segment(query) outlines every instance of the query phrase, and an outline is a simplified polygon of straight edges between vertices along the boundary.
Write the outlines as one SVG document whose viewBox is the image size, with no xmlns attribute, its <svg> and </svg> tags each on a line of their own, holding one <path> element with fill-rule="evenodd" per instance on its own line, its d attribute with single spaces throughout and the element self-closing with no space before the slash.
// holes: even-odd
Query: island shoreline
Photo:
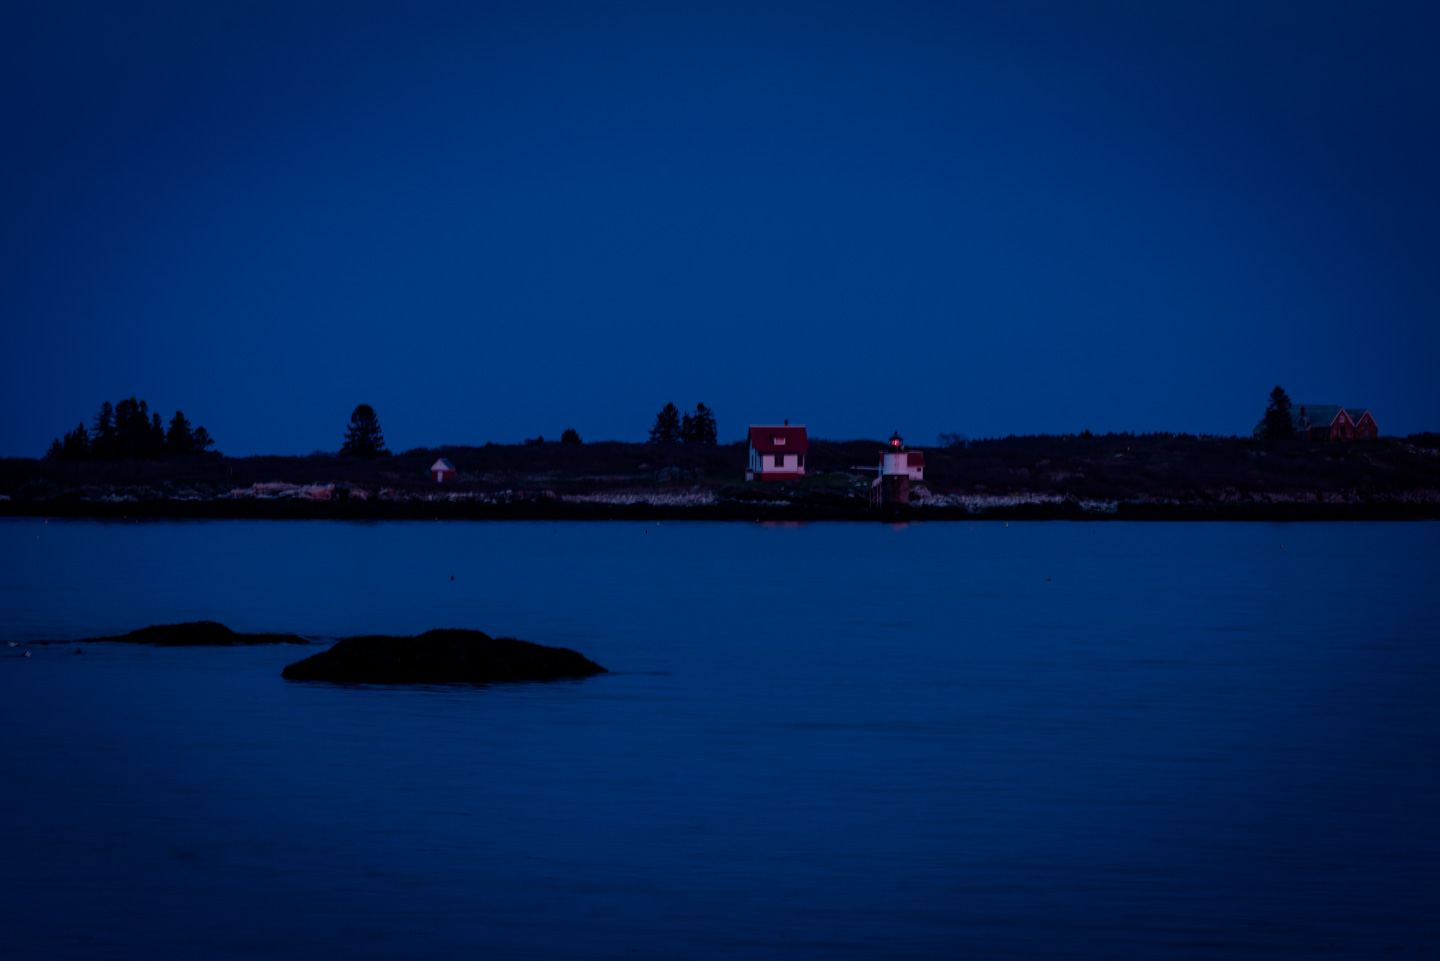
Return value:
<svg viewBox="0 0 1440 961">
<path fill-rule="evenodd" d="M 637 503 L 579 503 L 543 500 L 502 503 L 447 502 L 173 501 L 142 501 L 0 502 L 0 517 L 116 520 L 299 520 L 322 521 L 665 521 L 742 522 L 889 522 L 1078 521 L 1089 522 L 1136 521 L 1316 522 L 1411 521 L 1440 519 L 1440 505 L 1429 503 L 1330 503 L 1270 502 L 1233 504 L 1121 503 L 1105 509 L 1089 509 L 1073 503 L 1026 503 L 973 510 L 957 506 L 915 506 L 890 517 L 863 505 L 748 502 L 729 502 L 689 505 Z"/>
</svg>

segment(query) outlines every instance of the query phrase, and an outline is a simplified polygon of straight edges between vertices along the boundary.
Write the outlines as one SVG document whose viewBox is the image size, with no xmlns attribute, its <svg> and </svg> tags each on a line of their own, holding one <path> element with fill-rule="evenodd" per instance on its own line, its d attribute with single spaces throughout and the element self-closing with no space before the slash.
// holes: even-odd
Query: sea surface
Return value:
<svg viewBox="0 0 1440 961">
<path fill-rule="evenodd" d="M 815 958 L 1346 958 L 1440 956 L 1440 524 L 977 523 L 865 524 L 124 521 L 0 520 L 0 642 L 0 695 L 0 956 L 7 958 Z M 165 649 L 74 640 L 196 618 L 218 620 L 237 630 L 299 632 L 321 645 L 338 636 L 460 627 L 578 649 L 611 671 L 582 681 L 494 686 L 376 687 L 283 681 L 280 669 L 319 647 Z"/>
</svg>

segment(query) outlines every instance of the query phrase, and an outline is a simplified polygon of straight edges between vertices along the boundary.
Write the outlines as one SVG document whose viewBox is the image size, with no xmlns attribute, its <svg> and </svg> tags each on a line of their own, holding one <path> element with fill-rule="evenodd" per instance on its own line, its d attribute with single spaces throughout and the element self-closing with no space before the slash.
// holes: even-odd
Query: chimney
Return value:
<svg viewBox="0 0 1440 961">
<path fill-rule="evenodd" d="M 788 427 L 788 418 L 784 420 L 784 426 Z"/>
</svg>

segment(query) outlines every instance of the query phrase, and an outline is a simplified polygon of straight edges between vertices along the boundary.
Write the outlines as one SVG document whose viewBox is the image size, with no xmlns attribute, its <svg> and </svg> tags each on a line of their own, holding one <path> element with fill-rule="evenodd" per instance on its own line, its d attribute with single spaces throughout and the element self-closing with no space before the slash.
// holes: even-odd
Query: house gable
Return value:
<svg viewBox="0 0 1440 961">
<path fill-rule="evenodd" d="M 749 462 L 746 475 L 747 480 L 770 480 L 791 479 L 805 475 L 805 457 L 808 450 L 808 436 L 805 426 L 792 426 L 787 424 L 778 426 L 772 425 L 752 425 L 749 429 Z"/>
<path fill-rule="evenodd" d="M 808 450 L 808 438 L 805 426 L 795 426 L 751 425 L 748 435 L 750 446 L 760 454 L 771 454 L 779 452 L 805 454 Z"/>
</svg>

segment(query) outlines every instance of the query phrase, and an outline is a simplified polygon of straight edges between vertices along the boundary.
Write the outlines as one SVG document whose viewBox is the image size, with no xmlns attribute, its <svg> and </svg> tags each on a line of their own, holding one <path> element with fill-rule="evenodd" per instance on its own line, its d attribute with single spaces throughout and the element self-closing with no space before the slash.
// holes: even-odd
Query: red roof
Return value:
<svg viewBox="0 0 1440 961">
<path fill-rule="evenodd" d="M 907 457 L 907 467 L 912 468 L 923 467 L 925 462 L 923 451 L 906 451 Z"/>
<path fill-rule="evenodd" d="M 778 426 L 752 425 L 749 429 L 749 443 L 758 452 L 764 454 L 795 452 L 803 455 L 808 450 L 808 438 L 805 426 Z"/>
</svg>

